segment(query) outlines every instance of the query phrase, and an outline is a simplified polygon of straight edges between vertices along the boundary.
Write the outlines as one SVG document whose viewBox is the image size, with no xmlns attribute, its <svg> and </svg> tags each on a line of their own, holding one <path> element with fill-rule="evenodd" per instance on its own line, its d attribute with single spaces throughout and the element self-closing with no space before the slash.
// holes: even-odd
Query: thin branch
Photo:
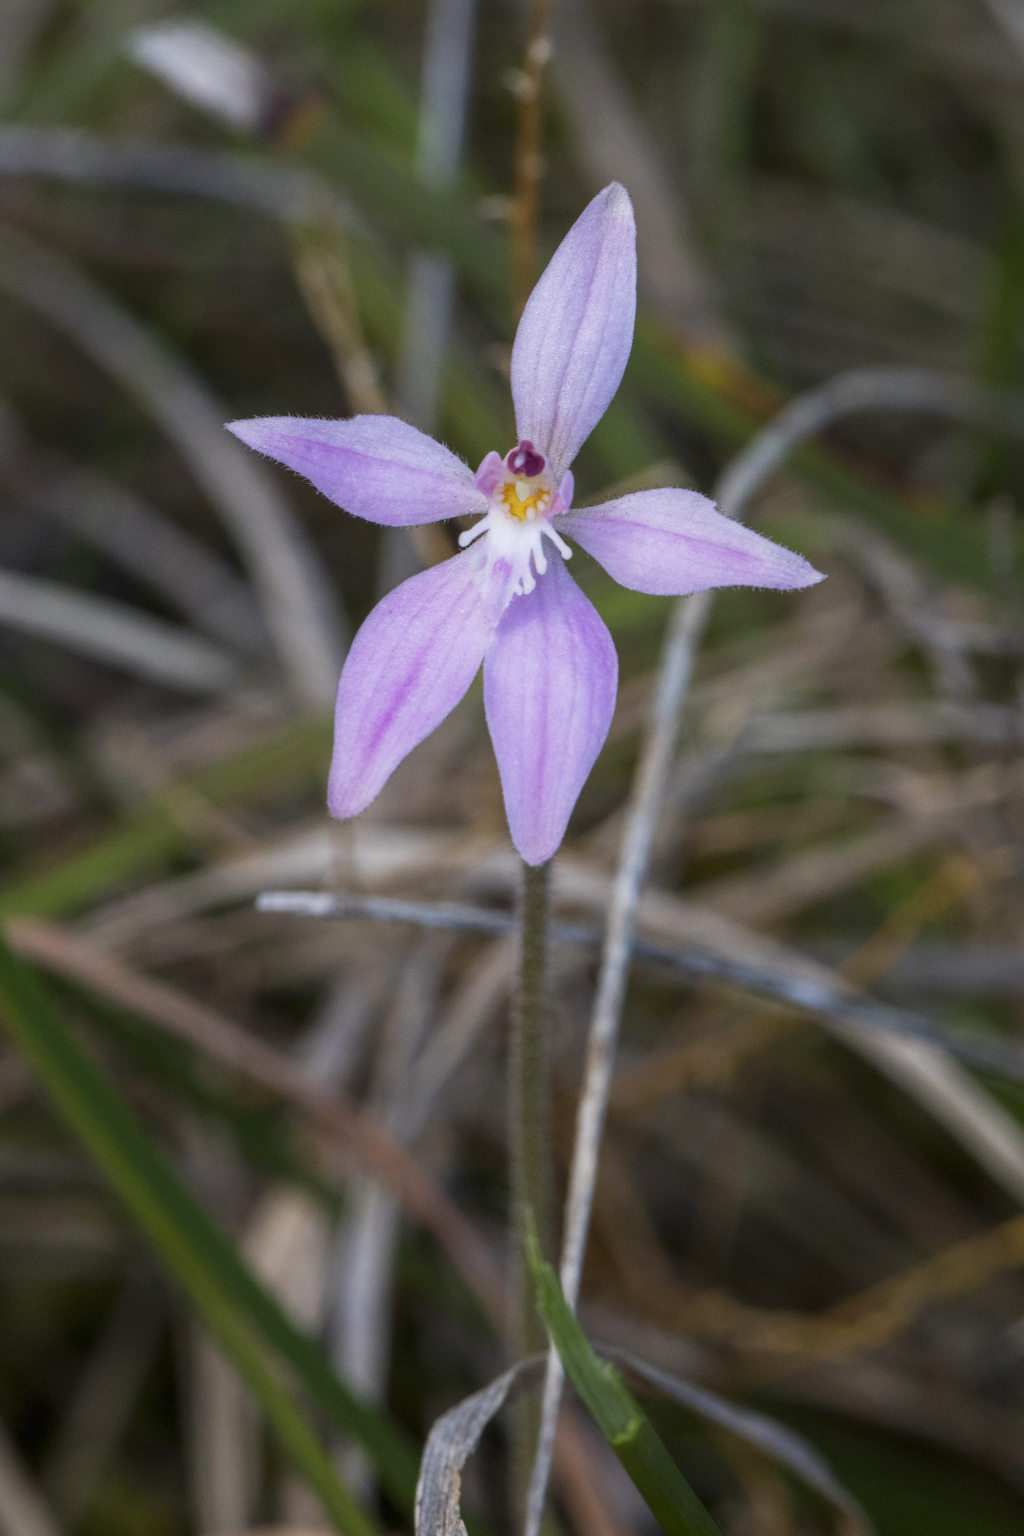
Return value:
<svg viewBox="0 0 1024 1536">
<path fill-rule="evenodd" d="M 1011 1041 L 935 1024 L 921 1015 L 832 989 L 806 975 L 785 974 L 702 951 L 676 949 L 631 937 L 628 947 L 632 958 L 665 967 L 690 980 L 707 980 L 727 984 L 794 1008 L 817 1019 L 833 1019 L 845 1025 L 933 1043 L 973 1067 L 1024 1082 L 1024 1048 Z M 514 932 L 518 921 L 512 914 L 450 903 L 431 903 L 315 892 L 266 892 L 257 899 L 258 910 L 336 919 L 345 918 L 413 924 L 427 928 L 497 935 Z M 549 943 L 596 948 L 605 940 L 601 929 L 552 922 L 547 929 Z"/>
<path fill-rule="evenodd" d="M 410 923 L 423 927 L 447 930 L 458 930 L 499 935 L 515 931 L 517 919 L 510 913 L 452 903 L 415 902 L 398 899 L 343 895 L 325 891 L 264 891 L 257 899 L 257 910 L 269 913 L 285 913 L 322 918 L 363 918 L 377 921 Z M 563 932 L 558 927 L 551 932 Z"/>
<path fill-rule="evenodd" d="M 645 743 L 633 786 L 622 851 L 609 906 L 597 995 L 594 1002 L 567 1207 L 560 1280 L 571 1306 L 577 1299 L 599 1144 L 614 1059 L 614 1050 L 634 935 L 636 907 L 676 743 L 681 706 L 690 682 L 697 635 L 702 631 L 709 602 L 703 593 L 676 606 L 665 645 L 664 660 Z"/>
</svg>

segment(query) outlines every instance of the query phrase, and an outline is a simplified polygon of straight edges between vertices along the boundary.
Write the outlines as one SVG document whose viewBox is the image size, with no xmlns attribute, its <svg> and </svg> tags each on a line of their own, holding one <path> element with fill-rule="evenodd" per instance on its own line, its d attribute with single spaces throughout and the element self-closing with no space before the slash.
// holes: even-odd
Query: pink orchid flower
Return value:
<svg viewBox="0 0 1024 1536">
<path fill-rule="evenodd" d="M 636 307 L 636 236 L 631 201 L 615 182 L 593 199 L 562 242 L 529 299 L 516 334 L 510 370 L 519 444 L 504 457 L 489 452 L 475 474 L 450 450 L 396 417 L 361 415 L 344 421 L 271 416 L 232 423 L 230 430 L 249 446 L 297 471 L 348 512 L 382 525 L 404 526 L 473 515 L 481 519 L 459 538 L 464 551 L 406 581 L 379 602 L 354 638 L 339 684 L 327 805 L 339 819 L 357 815 L 375 798 L 395 768 L 457 705 L 483 663 L 485 712 L 497 759 L 512 842 L 528 865 L 550 859 L 564 836 L 571 812 L 609 731 L 617 692 L 617 655 L 607 627 L 567 570 L 572 538 L 624 586 L 645 593 L 676 596 L 730 584 L 780 589 L 804 588 L 823 578 L 803 558 L 719 514 L 710 500 L 688 489 L 662 489 L 636 493 L 573 513 L 572 461 L 614 397 L 631 351 Z"/>
</svg>

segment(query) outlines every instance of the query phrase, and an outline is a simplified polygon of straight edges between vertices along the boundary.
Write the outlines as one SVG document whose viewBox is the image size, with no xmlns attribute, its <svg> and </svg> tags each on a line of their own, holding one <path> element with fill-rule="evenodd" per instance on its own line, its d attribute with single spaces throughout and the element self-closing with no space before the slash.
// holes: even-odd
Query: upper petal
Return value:
<svg viewBox="0 0 1024 1536">
<path fill-rule="evenodd" d="M 615 648 L 606 626 L 567 570 L 561 557 L 554 558 L 532 593 L 512 599 L 487 650 L 484 666 L 484 692 L 487 720 L 498 763 L 512 841 L 527 864 L 536 865 L 549 859 L 561 843 L 574 805 L 608 733 L 615 704 L 618 668 Z"/>
<path fill-rule="evenodd" d="M 636 233 L 631 202 L 623 186 L 613 182 L 592 200 L 561 243 L 533 291 L 520 321 L 512 354 L 511 381 L 519 439 L 531 441 L 547 455 L 557 481 L 606 410 L 621 381 L 632 344 L 636 303 Z"/>
<path fill-rule="evenodd" d="M 227 428 L 249 446 L 305 476 L 320 491 L 349 512 L 379 524 L 406 526 L 485 511 L 486 498 L 476 485 L 471 470 L 453 452 L 399 418 L 382 415 L 363 415 L 344 420 L 291 417 L 261 417 L 229 423 Z"/>
<path fill-rule="evenodd" d="M 372 611 L 355 637 L 342 671 L 336 705 L 334 747 L 328 790 L 328 807 L 335 817 L 354 816 L 373 800 L 399 762 L 437 726 L 463 697 L 478 670 L 494 625 L 485 612 L 470 556 L 460 555 L 416 575 L 385 596 Z"/>
<path fill-rule="evenodd" d="M 575 540 L 623 586 L 649 594 L 682 595 L 721 586 L 739 585 L 778 589 L 803 588 L 825 579 L 803 558 L 750 529 L 721 515 L 709 499 L 693 491 L 672 488 L 638 492 L 602 505 L 559 516 L 554 520 L 560 533 Z"/>
</svg>

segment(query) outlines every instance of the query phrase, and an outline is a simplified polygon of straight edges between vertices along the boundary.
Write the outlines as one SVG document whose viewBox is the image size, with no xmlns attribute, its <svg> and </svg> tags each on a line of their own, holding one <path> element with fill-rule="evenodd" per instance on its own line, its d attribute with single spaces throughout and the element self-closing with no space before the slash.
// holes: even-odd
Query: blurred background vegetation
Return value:
<svg viewBox="0 0 1024 1536">
<path fill-rule="evenodd" d="M 515 316 L 509 247 L 528 17 L 512 0 L 249 0 L 176 9 L 147 0 L 0 0 L 0 903 L 12 951 L 0 966 L 0 1530 L 7 1536 L 153 1536 L 359 1524 L 332 1483 L 333 1464 L 374 1530 L 408 1528 L 417 1456 L 434 1419 L 503 1368 L 503 1347 L 456 1231 L 424 1214 L 439 1189 L 495 1264 L 504 1264 L 506 1187 L 503 1105 L 512 940 L 256 911 L 253 898 L 271 886 L 511 905 L 516 875 L 476 688 L 354 827 L 331 825 L 324 809 L 332 690 L 347 640 L 383 591 L 451 549 L 451 531 L 381 533 L 241 450 L 220 426 L 236 416 L 397 410 L 475 462 L 514 443 L 506 375 Z M 794 455 L 748 511 L 758 527 L 808 555 L 830 578 L 805 594 L 722 593 L 701 654 L 640 916 L 640 937 L 898 1005 L 946 1032 L 947 1045 L 866 1050 L 831 1017 L 641 963 L 632 974 L 580 1314 L 592 1335 L 763 1410 L 820 1449 L 882 1536 L 999 1536 L 1024 1529 L 1024 1099 L 1018 1070 L 982 1071 L 971 1041 L 1017 1049 L 1024 1026 L 1024 725 L 1020 502 L 1024 489 L 1024 2 L 989 0 L 551 0 L 552 54 L 542 86 L 538 269 L 590 196 L 612 178 L 627 184 L 638 214 L 641 316 L 624 388 L 577 463 L 578 497 L 668 483 L 704 489 L 789 399 L 853 369 L 929 370 L 991 388 L 969 422 L 870 401 Z M 619 711 L 558 861 L 557 916 L 600 922 L 670 604 L 617 589 L 578 551 L 572 566 L 613 630 L 622 663 Z M 664 1402 L 651 1415 L 726 1536 L 799 1536 L 838 1528 L 827 1504 L 742 1440 Z M 552 960 L 554 1148 L 564 1178 L 596 953 L 557 947 Z M 610 1534 L 652 1530 L 651 1518 L 595 1434 L 582 1441 Z M 480 1532 L 507 1522 L 501 1427 L 464 1476 Z M 557 1485 L 553 1519 L 581 1533 L 587 1517 L 570 1477 Z M 386 1151 L 403 1144 L 429 1183 L 417 1193 Z M 185 20 L 212 32 L 154 33 Z"/>
</svg>

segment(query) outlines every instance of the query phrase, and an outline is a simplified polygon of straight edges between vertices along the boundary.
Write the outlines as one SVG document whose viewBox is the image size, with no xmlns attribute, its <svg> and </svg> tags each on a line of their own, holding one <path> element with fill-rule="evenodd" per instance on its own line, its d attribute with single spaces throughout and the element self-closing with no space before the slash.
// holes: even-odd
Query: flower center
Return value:
<svg viewBox="0 0 1024 1536">
<path fill-rule="evenodd" d="M 480 522 L 459 537 L 462 548 L 487 535 L 481 546 L 481 578 L 489 588 L 498 572 L 507 599 L 532 592 L 536 584 L 535 575 L 542 576 L 548 567 L 543 542 L 547 538 L 566 560 L 573 552 L 551 525 L 550 516 L 563 508 L 552 481 L 545 456 L 525 439 L 500 462 L 496 454 L 488 457 L 478 474 L 478 482 L 489 498 L 490 508 Z"/>
<path fill-rule="evenodd" d="M 552 502 L 552 494 L 548 477 L 544 475 L 530 478 L 518 476 L 513 480 L 506 481 L 500 486 L 499 497 L 500 503 L 509 516 L 519 521 L 530 521 L 546 513 Z"/>
</svg>

